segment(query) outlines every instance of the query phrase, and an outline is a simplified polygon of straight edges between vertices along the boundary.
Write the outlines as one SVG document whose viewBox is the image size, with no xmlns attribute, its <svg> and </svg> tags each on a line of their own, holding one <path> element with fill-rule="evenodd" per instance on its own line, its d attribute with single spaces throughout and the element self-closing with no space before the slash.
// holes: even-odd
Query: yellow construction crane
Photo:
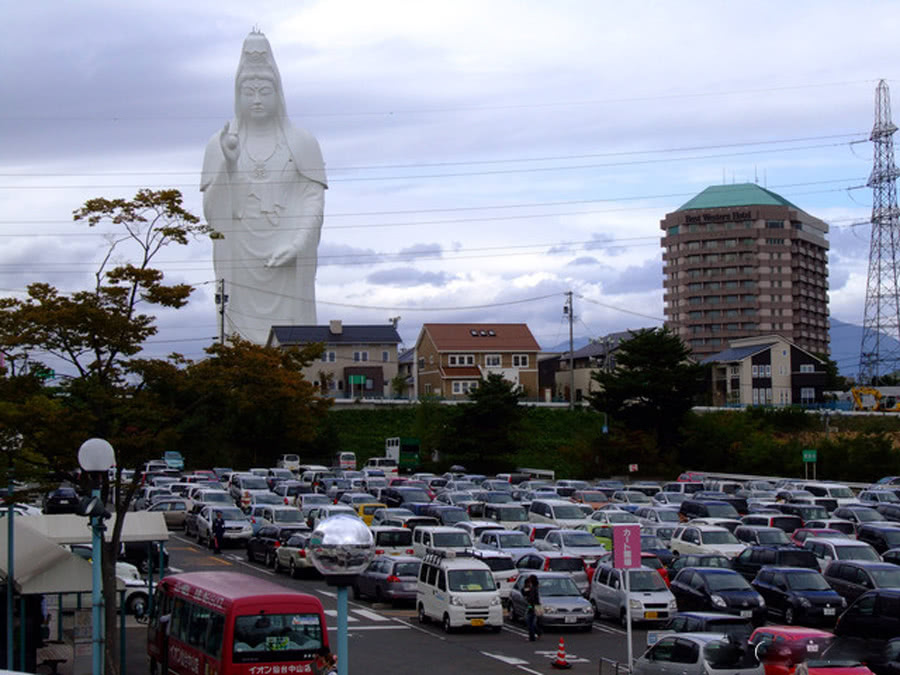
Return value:
<svg viewBox="0 0 900 675">
<path fill-rule="evenodd" d="M 883 392 L 879 388 L 866 386 L 851 387 L 851 393 L 854 405 L 854 410 L 867 410 L 885 412 L 900 412 L 900 402 L 896 394 Z"/>
</svg>

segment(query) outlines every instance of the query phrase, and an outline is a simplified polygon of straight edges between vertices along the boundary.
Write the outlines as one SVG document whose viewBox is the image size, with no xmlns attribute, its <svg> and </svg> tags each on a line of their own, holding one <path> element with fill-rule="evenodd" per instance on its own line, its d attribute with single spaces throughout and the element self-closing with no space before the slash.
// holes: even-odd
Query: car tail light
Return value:
<svg viewBox="0 0 900 675">
<path fill-rule="evenodd" d="M 409 554 L 414 554 L 414 549 L 409 548 L 411 549 L 406 549 L 406 553 Z"/>
<path fill-rule="evenodd" d="M 506 581 L 509 583 L 513 583 L 517 580 L 518 576 L 519 575 L 513 575 L 515 576 L 508 577 Z"/>
<path fill-rule="evenodd" d="M 387 577 L 386 580 L 389 583 L 400 583 L 401 579 L 397 576 L 392 574 Z"/>
<path fill-rule="evenodd" d="M 281 546 L 281 542 L 277 541 L 273 543 L 273 548 L 277 549 L 278 548 Z"/>
<path fill-rule="evenodd" d="M 299 551 L 298 549 L 298 556 L 301 558 L 306 558 L 306 552 L 304 549 L 300 549 Z"/>
<path fill-rule="evenodd" d="M 544 563 L 543 568 L 545 570 L 550 570 L 550 560 L 548 559 L 546 559 Z"/>
</svg>

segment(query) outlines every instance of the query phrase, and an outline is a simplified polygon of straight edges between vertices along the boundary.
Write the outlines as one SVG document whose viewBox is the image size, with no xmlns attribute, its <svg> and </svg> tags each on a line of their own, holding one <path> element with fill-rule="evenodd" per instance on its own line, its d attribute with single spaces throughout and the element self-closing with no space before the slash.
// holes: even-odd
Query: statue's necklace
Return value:
<svg viewBox="0 0 900 675">
<path fill-rule="evenodd" d="M 272 150 L 267 157 L 261 160 L 254 157 L 250 150 L 250 142 L 247 143 L 247 154 L 249 158 L 253 163 L 253 167 L 252 172 L 253 178 L 260 180 L 264 180 L 268 178 L 269 174 L 267 167 L 267 162 L 273 157 L 279 146 L 277 139 Z"/>
</svg>

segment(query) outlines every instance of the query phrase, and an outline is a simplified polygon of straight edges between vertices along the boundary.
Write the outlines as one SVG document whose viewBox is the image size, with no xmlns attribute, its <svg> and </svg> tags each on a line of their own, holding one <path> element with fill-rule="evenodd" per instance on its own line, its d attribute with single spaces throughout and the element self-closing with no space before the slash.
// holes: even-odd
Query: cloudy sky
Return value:
<svg viewBox="0 0 900 675">
<path fill-rule="evenodd" d="M 575 293 L 576 335 L 590 336 L 662 322 L 660 219 L 710 184 L 757 181 L 831 224 L 831 314 L 839 320 L 862 323 L 872 192 L 864 187 L 871 167 L 874 88 L 881 77 L 898 90 L 900 4 L 889 2 L 640 2 L 485 0 L 230 2 L 57 1 L 9 4 L 4 8 L 0 127 L 0 295 L 21 294 L 31 281 L 48 281 L 67 291 L 88 287 L 107 246 L 103 233 L 72 222 L 71 212 L 92 197 L 131 197 L 141 187 L 181 189 L 189 209 L 200 216 L 199 172 L 206 141 L 233 112 L 233 81 L 242 41 L 255 24 L 269 37 L 282 75 L 290 118 L 319 138 L 330 178 L 317 281 L 318 322 L 381 323 L 400 315 L 399 331 L 411 347 L 423 322 L 525 321 L 545 348 L 568 339 L 562 310 L 567 290 Z M 169 279 L 198 285 L 189 308 L 159 315 L 159 332 L 147 349 L 155 356 L 177 351 L 196 359 L 217 331 L 210 241 L 198 241 L 163 251 L 156 260 Z"/>
</svg>

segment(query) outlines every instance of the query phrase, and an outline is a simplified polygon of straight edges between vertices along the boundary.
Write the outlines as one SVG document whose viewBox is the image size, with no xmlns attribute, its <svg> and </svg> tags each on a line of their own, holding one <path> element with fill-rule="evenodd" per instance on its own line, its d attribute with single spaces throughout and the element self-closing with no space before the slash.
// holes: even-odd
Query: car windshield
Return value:
<svg viewBox="0 0 900 675">
<path fill-rule="evenodd" d="M 687 499 L 690 495 L 683 493 L 672 493 L 666 492 L 664 501 L 667 503 L 675 504 L 679 504 Z M 658 498 L 661 495 L 657 495 Z"/>
<path fill-rule="evenodd" d="M 564 558 L 550 558 L 546 568 L 553 571 L 578 572 L 584 572 L 584 563 L 580 558 L 570 557 L 566 557 Z"/>
<path fill-rule="evenodd" d="M 786 532 L 791 533 L 800 527 L 802 523 L 801 519 L 795 516 L 783 516 L 781 517 L 773 517 L 771 520 L 771 525 L 785 531 Z"/>
<path fill-rule="evenodd" d="M 812 569 L 818 568 L 818 564 L 812 551 L 793 547 L 789 547 L 779 551 L 777 554 L 778 560 L 780 565 L 795 567 L 806 567 Z"/>
<path fill-rule="evenodd" d="M 627 523 L 635 523 L 639 522 L 637 517 L 630 513 L 624 511 L 620 512 L 612 511 L 606 511 L 608 522 L 616 524 Z"/>
<path fill-rule="evenodd" d="M 268 485 L 264 477 L 255 476 L 253 477 L 246 477 L 241 480 L 241 489 L 263 489 L 268 490 Z"/>
<path fill-rule="evenodd" d="M 464 532 L 438 532 L 433 534 L 433 540 L 434 546 L 443 547 L 471 547 L 471 540 L 468 534 Z"/>
<path fill-rule="evenodd" d="M 268 613 L 237 616 L 234 621 L 233 652 L 232 660 L 236 663 L 258 663 L 262 659 L 269 661 L 274 660 L 276 651 L 278 661 L 299 661 L 306 658 L 308 653 L 314 653 L 323 645 L 323 628 L 318 614 L 273 614 Z M 220 644 L 224 633 L 224 614 L 213 612 L 208 617 L 209 623 L 207 639 L 213 634 L 219 637 L 212 644 Z M 260 656 L 263 651 L 270 656 Z"/>
<path fill-rule="evenodd" d="M 830 487 L 828 490 L 829 495 L 834 498 L 843 499 L 853 499 L 854 495 L 852 491 L 847 487 Z"/>
<path fill-rule="evenodd" d="M 395 563 L 393 570 L 393 574 L 399 577 L 417 577 L 418 575 L 421 563 L 419 562 L 403 562 L 401 563 Z"/>
<path fill-rule="evenodd" d="M 412 540 L 412 531 L 404 529 L 396 531 L 385 531 L 377 532 L 375 536 L 375 542 L 376 546 L 407 546 L 411 544 Z"/>
<path fill-rule="evenodd" d="M 659 537 L 665 540 L 671 540 L 674 533 L 674 528 L 670 527 L 656 527 L 654 530 Z"/>
<path fill-rule="evenodd" d="M 592 535 L 586 532 L 580 532 L 576 533 L 567 533 L 562 535 L 563 543 L 568 547 L 594 547 L 598 546 L 597 539 Z"/>
<path fill-rule="evenodd" d="M 842 560 L 880 561 L 880 559 L 876 552 L 869 545 L 864 546 L 834 546 L 837 559 Z"/>
<path fill-rule="evenodd" d="M 706 644 L 703 650 L 704 659 L 712 670 L 728 670 L 751 669 L 757 667 L 759 664 L 752 650 L 743 648 L 739 641 L 723 640 L 716 640 Z"/>
<path fill-rule="evenodd" d="M 528 537 L 523 533 L 512 533 L 508 534 L 499 535 L 501 548 L 529 547 L 532 545 Z"/>
<path fill-rule="evenodd" d="M 224 520 L 246 520 L 244 513 L 239 509 L 235 507 L 222 507 L 210 512 L 210 517 L 215 518 L 217 513 L 221 513 Z"/>
<path fill-rule="evenodd" d="M 735 538 L 733 534 L 727 531 L 703 531 L 701 534 L 703 544 L 708 545 L 739 544 L 739 541 Z"/>
<path fill-rule="evenodd" d="M 643 492 L 633 491 L 622 492 L 622 497 L 626 502 L 631 503 L 648 503 L 652 500 Z"/>
<path fill-rule="evenodd" d="M 233 501 L 229 494 L 222 492 L 205 492 L 198 495 L 198 501 L 213 503 L 232 503 Z"/>
<path fill-rule="evenodd" d="M 431 500 L 424 490 L 412 489 L 408 489 L 401 492 L 403 502 L 430 502 Z"/>
<path fill-rule="evenodd" d="M 689 558 L 686 566 L 725 568 L 731 568 L 731 562 L 726 556 L 699 556 L 695 558 Z"/>
<path fill-rule="evenodd" d="M 900 567 L 895 567 L 895 569 L 871 569 L 869 572 L 875 583 L 876 587 L 900 587 Z"/>
<path fill-rule="evenodd" d="M 831 588 L 827 581 L 818 572 L 812 571 L 807 572 L 802 572 L 792 573 L 785 575 L 788 587 L 792 590 L 798 590 L 821 591 L 828 590 Z"/>
<path fill-rule="evenodd" d="M 488 492 L 482 494 L 482 501 L 489 503 L 499 504 L 513 502 L 511 495 L 506 492 Z"/>
<path fill-rule="evenodd" d="M 642 550 L 647 550 L 666 549 L 665 545 L 659 537 L 655 536 L 641 536 L 641 546 Z"/>
<path fill-rule="evenodd" d="M 293 509 L 285 509 L 283 510 L 276 510 L 273 512 L 274 522 L 279 523 L 291 523 L 306 522 L 299 510 Z"/>
<path fill-rule="evenodd" d="M 558 577 L 545 577 L 539 578 L 539 595 L 543 598 L 547 597 L 574 596 L 581 596 L 580 592 L 571 578 L 562 576 Z"/>
<path fill-rule="evenodd" d="M 783 530 L 777 529 L 779 530 L 770 530 L 758 532 L 758 539 L 760 544 L 788 544 L 791 542 Z"/>
<path fill-rule="evenodd" d="M 584 491 L 580 493 L 583 501 L 588 502 L 604 502 L 608 501 L 605 493 L 598 491 Z"/>
<path fill-rule="evenodd" d="M 442 512 L 441 517 L 444 522 L 448 524 L 453 524 L 461 522 L 469 521 L 470 519 L 469 515 L 464 511 L 460 510 L 451 510 L 449 509 Z"/>
<path fill-rule="evenodd" d="M 856 508 L 851 511 L 858 521 L 863 522 L 873 522 L 882 520 L 883 518 L 878 512 L 873 509 L 867 508 Z"/>
<path fill-rule="evenodd" d="M 738 518 L 739 515 L 734 507 L 729 504 L 707 504 L 706 508 L 710 517 L 723 518 Z"/>
<path fill-rule="evenodd" d="M 666 509 L 661 509 L 655 512 L 657 515 L 657 519 L 661 522 L 680 522 L 678 512 Z"/>
<path fill-rule="evenodd" d="M 661 591 L 666 589 L 666 585 L 658 573 L 653 570 L 629 570 L 630 592 L 642 592 Z"/>
<path fill-rule="evenodd" d="M 557 519 L 579 520 L 585 517 L 584 513 L 577 507 L 573 505 L 554 505 L 552 508 L 554 518 Z"/>
<path fill-rule="evenodd" d="M 503 507 L 505 508 L 500 508 L 495 511 L 497 519 L 506 521 L 517 522 L 528 522 L 527 513 L 523 507 Z"/>
<path fill-rule="evenodd" d="M 282 504 L 284 499 L 273 493 L 261 493 L 253 495 L 252 502 L 255 504 Z"/>
<path fill-rule="evenodd" d="M 448 573 L 448 583 L 450 591 L 459 592 L 475 592 L 492 591 L 496 589 L 495 583 L 491 574 L 488 570 L 478 570 L 450 570 Z"/>
<path fill-rule="evenodd" d="M 748 590 L 751 588 L 748 583 L 741 575 L 736 573 L 732 574 L 719 573 L 717 574 L 708 574 L 704 576 L 711 591 Z"/>
<path fill-rule="evenodd" d="M 294 535 L 289 538 L 285 545 L 285 546 L 295 548 L 305 548 L 306 538 L 301 536 Z"/>
</svg>

